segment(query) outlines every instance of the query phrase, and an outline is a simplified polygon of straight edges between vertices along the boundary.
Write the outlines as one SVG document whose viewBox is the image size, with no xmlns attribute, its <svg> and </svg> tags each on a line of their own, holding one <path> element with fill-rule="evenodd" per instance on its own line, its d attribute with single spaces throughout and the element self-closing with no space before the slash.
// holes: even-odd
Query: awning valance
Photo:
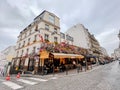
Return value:
<svg viewBox="0 0 120 90">
<path fill-rule="evenodd" d="M 40 58 L 49 58 L 52 54 L 54 58 L 79 58 L 80 59 L 85 57 L 82 55 L 75 54 L 71 54 L 59 53 L 50 53 L 46 51 L 43 51 L 42 53 L 41 51 Z"/>
<path fill-rule="evenodd" d="M 71 54 L 59 53 L 52 53 L 54 56 L 54 58 L 79 58 L 80 59 L 85 57 L 83 55 Z"/>
</svg>

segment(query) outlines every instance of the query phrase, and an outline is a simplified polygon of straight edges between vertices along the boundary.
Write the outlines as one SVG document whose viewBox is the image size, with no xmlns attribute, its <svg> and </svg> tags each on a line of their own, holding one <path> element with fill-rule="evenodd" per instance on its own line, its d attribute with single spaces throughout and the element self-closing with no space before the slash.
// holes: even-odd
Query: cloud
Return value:
<svg viewBox="0 0 120 90">
<path fill-rule="evenodd" d="M 97 35 L 96 36 L 97 40 L 100 42 L 101 46 L 105 47 L 107 50 L 110 56 L 110 54 L 114 51 L 112 50 L 118 47 L 118 42 L 117 33 L 117 29 L 106 28 L 104 29 L 105 31 Z"/>
<path fill-rule="evenodd" d="M 61 31 L 64 32 L 69 28 L 78 23 L 80 23 L 84 25 L 92 34 L 94 34 L 99 41 L 101 45 L 101 46 L 105 47 L 108 51 L 110 53 L 116 48 L 118 47 L 118 43 L 117 34 L 120 27 L 119 25 L 120 21 L 120 12 L 119 14 L 120 8 L 120 4 L 119 6 L 120 1 L 118 0 L 111 1 L 107 0 L 73 0 L 51 0 L 18 0 L 1 0 L 0 7 L 1 14 L 0 15 L 0 31 L 1 29 L 0 38 L 0 50 L 10 45 L 15 44 L 18 35 L 20 31 L 22 31 L 27 25 L 31 23 L 36 16 L 40 14 L 43 10 L 47 10 L 57 15 L 60 19 Z"/>
</svg>

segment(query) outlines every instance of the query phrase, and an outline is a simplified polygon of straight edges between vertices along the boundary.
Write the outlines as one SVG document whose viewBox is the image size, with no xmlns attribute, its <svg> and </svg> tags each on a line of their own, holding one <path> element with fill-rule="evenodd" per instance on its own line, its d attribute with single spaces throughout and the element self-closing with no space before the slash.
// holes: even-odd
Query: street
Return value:
<svg viewBox="0 0 120 90">
<path fill-rule="evenodd" d="M 12 90 L 16 89 L 21 90 L 120 90 L 120 66 L 118 61 L 114 61 L 114 62 L 104 65 L 97 66 L 93 67 L 93 69 L 86 72 L 84 71 L 79 73 L 64 75 L 57 73 L 59 74 L 51 75 L 42 76 L 28 77 L 20 77 L 20 79 L 16 79 L 16 77 L 11 77 L 11 79 L 10 81 L 6 81 L 4 78 L 0 78 L 0 90 Z"/>
</svg>

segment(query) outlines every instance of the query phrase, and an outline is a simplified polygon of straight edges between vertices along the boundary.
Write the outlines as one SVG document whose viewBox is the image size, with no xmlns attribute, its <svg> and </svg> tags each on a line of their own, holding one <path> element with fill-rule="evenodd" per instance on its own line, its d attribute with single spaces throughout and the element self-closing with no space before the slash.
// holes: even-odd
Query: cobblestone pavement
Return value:
<svg viewBox="0 0 120 90">
<path fill-rule="evenodd" d="M 11 90 L 15 89 L 20 90 L 120 90 L 120 67 L 118 61 L 116 61 L 109 64 L 99 66 L 95 67 L 91 70 L 86 71 L 88 72 L 75 73 L 74 74 L 72 73 L 71 72 L 76 72 L 75 70 L 70 72 L 69 73 L 68 75 L 65 75 L 65 73 L 52 75 L 40 76 L 37 75 L 32 77 L 22 77 L 19 79 L 15 79 L 17 78 L 13 76 L 10 81 L 4 81 L 4 78 L 0 78 L 0 90 Z"/>
</svg>

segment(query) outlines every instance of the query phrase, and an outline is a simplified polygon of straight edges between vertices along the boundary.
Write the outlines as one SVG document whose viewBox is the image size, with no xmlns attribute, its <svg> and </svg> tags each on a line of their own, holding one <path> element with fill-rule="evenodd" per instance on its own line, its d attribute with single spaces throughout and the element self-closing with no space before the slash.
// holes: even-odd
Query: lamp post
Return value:
<svg viewBox="0 0 120 90">
<path fill-rule="evenodd" d="M 120 29 L 119 31 L 118 37 L 119 39 L 119 50 L 120 48 Z"/>
</svg>

